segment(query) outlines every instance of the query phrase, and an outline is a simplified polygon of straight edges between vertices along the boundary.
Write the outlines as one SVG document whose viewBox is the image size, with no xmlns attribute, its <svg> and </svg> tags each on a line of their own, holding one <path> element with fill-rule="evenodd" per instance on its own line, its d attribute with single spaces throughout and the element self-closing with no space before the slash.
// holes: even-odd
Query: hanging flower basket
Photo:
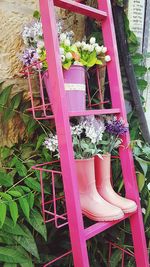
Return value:
<svg viewBox="0 0 150 267">
<path fill-rule="evenodd" d="M 66 94 L 67 103 L 68 111 L 84 111 L 86 107 L 86 93 L 85 74 L 85 68 L 82 66 L 76 65 L 72 65 L 69 70 L 63 70 L 64 81 L 64 85 Z M 46 89 L 47 91 L 48 87 L 48 78 L 49 80 L 48 72 L 46 71 L 43 77 Z M 51 92 L 52 88 L 50 88 L 50 92 L 49 93 L 51 99 Z"/>
</svg>

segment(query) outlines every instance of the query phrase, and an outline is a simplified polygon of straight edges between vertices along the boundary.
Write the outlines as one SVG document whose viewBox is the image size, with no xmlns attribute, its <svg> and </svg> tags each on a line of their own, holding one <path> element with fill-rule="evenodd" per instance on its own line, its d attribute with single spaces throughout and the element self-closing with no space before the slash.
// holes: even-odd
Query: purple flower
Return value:
<svg viewBox="0 0 150 267">
<path fill-rule="evenodd" d="M 115 116 L 112 120 L 109 120 L 105 122 L 106 131 L 111 134 L 117 136 L 119 136 L 124 134 L 128 131 L 128 127 L 121 118 L 119 119 L 118 120 Z"/>
<path fill-rule="evenodd" d="M 23 54 L 21 59 L 24 65 L 24 66 L 28 66 L 38 61 L 38 55 L 35 49 L 33 48 L 29 48 L 25 50 Z"/>
</svg>

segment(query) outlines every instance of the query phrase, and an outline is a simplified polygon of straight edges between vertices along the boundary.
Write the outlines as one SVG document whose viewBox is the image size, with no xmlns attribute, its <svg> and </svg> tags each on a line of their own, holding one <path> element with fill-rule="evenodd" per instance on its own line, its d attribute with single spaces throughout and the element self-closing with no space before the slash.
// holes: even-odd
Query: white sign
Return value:
<svg viewBox="0 0 150 267">
<path fill-rule="evenodd" d="M 145 0 L 129 0 L 128 5 L 128 14 L 130 29 L 134 32 L 138 39 L 140 44 L 139 51 L 140 52 L 142 52 L 143 38 L 144 23 L 145 7 Z"/>
</svg>

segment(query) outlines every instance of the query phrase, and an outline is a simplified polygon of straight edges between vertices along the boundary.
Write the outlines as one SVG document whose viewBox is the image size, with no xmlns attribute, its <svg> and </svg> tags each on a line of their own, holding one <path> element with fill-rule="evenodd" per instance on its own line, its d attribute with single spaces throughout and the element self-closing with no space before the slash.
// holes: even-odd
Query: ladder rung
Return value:
<svg viewBox="0 0 150 267">
<path fill-rule="evenodd" d="M 89 227 L 84 230 L 85 232 L 85 239 L 87 240 L 98 234 L 111 227 L 125 219 L 128 218 L 134 214 L 135 212 L 131 213 L 129 213 L 124 215 L 124 217 L 118 220 L 109 222 L 100 222 L 96 223 Z"/>
<path fill-rule="evenodd" d="M 96 115 L 102 115 L 111 114 L 115 114 L 120 113 L 120 109 L 118 108 L 114 108 L 112 109 L 108 109 L 92 110 L 87 110 L 83 111 L 79 112 L 81 111 L 73 112 L 69 112 L 69 115 L 70 117 L 75 116 L 81 116 Z"/>
<path fill-rule="evenodd" d="M 68 0 L 54 0 L 54 2 L 55 6 L 66 9 L 73 12 L 81 14 L 86 16 L 91 17 L 97 20 L 102 20 L 106 18 L 107 17 L 107 13 L 103 11 L 85 5 L 74 1 Z"/>
</svg>

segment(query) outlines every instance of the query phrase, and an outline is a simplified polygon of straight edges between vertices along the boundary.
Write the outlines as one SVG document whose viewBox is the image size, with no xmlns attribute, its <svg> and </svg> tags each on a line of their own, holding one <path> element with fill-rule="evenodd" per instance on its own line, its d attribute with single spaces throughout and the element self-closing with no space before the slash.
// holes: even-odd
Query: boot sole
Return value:
<svg viewBox="0 0 150 267">
<path fill-rule="evenodd" d="M 129 209 L 124 210 L 126 209 L 122 209 L 122 210 L 124 213 L 128 213 L 135 212 L 137 210 L 137 206 Z"/>
<path fill-rule="evenodd" d="M 115 216 L 100 217 L 97 217 L 91 214 L 84 210 L 82 210 L 82 213 L 90 219 L 96 221 L 113 221 L 118 220 L 122 218 L 123 218 L 124 214 L 119 215 Z"/>
</svg>

